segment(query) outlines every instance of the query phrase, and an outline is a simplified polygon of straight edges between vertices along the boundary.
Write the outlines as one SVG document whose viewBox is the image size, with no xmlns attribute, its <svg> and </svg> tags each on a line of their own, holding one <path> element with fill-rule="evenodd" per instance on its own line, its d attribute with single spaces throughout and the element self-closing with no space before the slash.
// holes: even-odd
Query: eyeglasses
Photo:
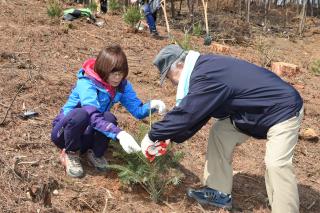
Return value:
<svg viewBox="0 0 320 213">
<path fill-rule="evenodd" d="M 114 71 L 116 72 L 112 72 L 108 75 L 112 77 L 117 77 L 122 78 L 124 75 L 124 73 L 120 71 Z"/>
</svg>

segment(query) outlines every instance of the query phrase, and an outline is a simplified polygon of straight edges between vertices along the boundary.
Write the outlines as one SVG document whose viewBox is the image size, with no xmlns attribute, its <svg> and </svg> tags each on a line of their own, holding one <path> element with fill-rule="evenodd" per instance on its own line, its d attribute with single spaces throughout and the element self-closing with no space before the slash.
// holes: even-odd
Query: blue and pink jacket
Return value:
<svg viewBox="0 0 320 213">
<path fill-rule="evenodd" d="M 112 139 L 116 139 L 116 135 L 122 130 L 120 128 L 109 122 L 104 119 L 103 113 L 110 110 L 115 103 L 120 102 L 136 119 L 143 119 L 149 115 L 150 106 L 150 102 L 143 104 L 142 102 L 137 96 L 131 84 L 128 80 L 124 79 L 117 88 L 113 88 L 100 79 L 100 78 L 93 70 L 95 62 L 95 59 L 89 59 L 83 64 L 83 68 L 79 70 L 77 75 L 78 79 L 76 85 L 72 90 L 66 103 L 62 108 L 60 116 L 65 116 L 72 110 L 80 107 L 86 110 L 90 117 L 90 125 L 96 130 L 101 132 L 108 137 Z"/>
</svg>

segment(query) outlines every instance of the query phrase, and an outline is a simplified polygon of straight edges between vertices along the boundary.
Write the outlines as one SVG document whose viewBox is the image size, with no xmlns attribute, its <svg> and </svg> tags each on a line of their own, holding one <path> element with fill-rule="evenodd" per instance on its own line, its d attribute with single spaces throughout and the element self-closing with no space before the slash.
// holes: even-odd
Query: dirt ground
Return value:
<svg viewBox="0 0 320 213">
<path fill-rule="evenodd" d="M 215 208 L 200 205 L 186 198 L 185 191 L 187 187 L 200 186 L 205 157 L 208 131 L 214 120 L 211 121 L 191 139 L 175 148 L 184 152 L 186 156 L 182 162 L 186 177 L 178 188 L 167 193 L 163 202 L 156 204 L 150 201 L 147 194 L 138 189 L 123 189 L 114 171 L 103 174 L 96 172 L 84 161 L 86 176 L 81 179 L 73 179 L 66 176 L 58 160 L 59 151 L 50 141 L 51 122 L 65 102 L 76 79 L 75 75 L 84 60 L 95 56 L 102 47 L 111 44 L 119 43 L 124 49 L 128 57 L 130 70 L 128 78 L 133 84 L 140 98 L 144 101 L 151 99 L 163 99 L 171 109 L 174 105 L 175 90 L 168 82 L 161 89 L 157 71 L 152 65 L 153 58 L 162 47 L 169 43 L 168 39 L 156 40 L 150 37 L 147 32 L 135 34 L 127 33 L 125 24 L 120 16 L 105 15 L 106 25 L 101 28 L 81 20 L 72 21 L 72 26 L 62 22 L 50 20 L 46 13 L 46 3 L 42 0 L 0 0 L 0 114 L 0 121 L 6 118 L 0 130 L 0 212 L 210 212 L 226 212 Z M 320 34 L 314 34 L 302 39 L 289 39 L 270 36 L 254 37 L 251 45 L 244 47 L 235 45 L 231 47 L 231 55 L 259 64 L 264 56 L 257 49 L 255 43 L 263 40 L 264 44 L 270 45 L 274 55 L 273 59 L 298 64 L 302 68 L 298 75 L 286 79 L 297 88 L 303 97 L 306 109 L 302 129 L 311 128 L 320 133 L 320 93 L 319 76 L 315 76 L 308 68 L 311 61 L 320 57 Z M 235 211 L 252 212 L 270 212 L 266 203 L 267 196 L 264 183 L 264 162 L 265 142 L 251 139 L 246 143 L 240 146 L 235 150 L 233 163 L 235 171 L 233 193 Z M 320 143 L 301 139 L 295 149 L 294 165 L 298 181 L 301 205 L 301 212 L 320 212 Z M 139 123 L 119 106 L 114 111 L 120 122 L 120 126 L 133 134 L 137 134 Z M 192 37 L 193 44 L 203 53 L 212 52 L 211 47 L 202 46 L 203 38 Z M 33 110 L 40 114 L 34 119 L 22 120 L 19 116 L 24 109 Z M 164 26 L 159 26 L 160 34 L 166 34 Z M 105 155 L 109 161 L 113 161 L 110 151 Z M 178 37 L 183 35 L 176 30 L 173 34 Z"/>
</svg>

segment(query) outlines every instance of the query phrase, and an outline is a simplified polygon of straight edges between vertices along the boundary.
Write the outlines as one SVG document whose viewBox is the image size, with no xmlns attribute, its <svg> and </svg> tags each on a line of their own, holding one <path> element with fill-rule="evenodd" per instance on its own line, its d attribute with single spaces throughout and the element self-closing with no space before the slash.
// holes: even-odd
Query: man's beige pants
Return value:
<svg viewBox="0 0 320 213">
<path fill-rule="evenodd" d="M 265 178 L 267 192 L 269 200 L 273 213 L 294 213 L 299 212 L 299 199 L 296 179 L 294 174 L 292 162 L 294 148 L 298 140 L 298 134 L 303 115 L 303 106 L 299 115 L 271 127 L 267 134 L 267 138 L 265 160 L 266 167 Z M 245 135 L 234 128 L 229 119 L 224 119 L 216 122 L 211 128 L 208 141 L 208 147 L 204 172 L 204 185 L 231 195 L 233 174 L 232 165 L 232 156 L 235 146 L 245 142 L 249 136 Z"/>
</svg>

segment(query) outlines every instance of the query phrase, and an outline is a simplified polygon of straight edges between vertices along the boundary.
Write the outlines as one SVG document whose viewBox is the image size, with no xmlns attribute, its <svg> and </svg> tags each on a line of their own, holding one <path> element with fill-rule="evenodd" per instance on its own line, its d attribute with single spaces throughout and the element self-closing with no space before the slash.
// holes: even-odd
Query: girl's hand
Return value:
<svg viewBox="0 0 320 213">
<path fill-rule="evenodd" d="M 157 109 L 158 113 L 161 115 L 165 113 L 166 111 L 166 107 L 164 102 L 160 100 L 152 100 L 151 99 L 150 104 L 151 109 Z"/>
<path fill-rule="evenodd" d="M 125 151 L 128 153 L 138 152 L 141 151 L 141 148 L 132 136 L 128 133 L 124 131 L 122 131 L 116 136 L 120 143 L 120 144 L 124 150 Z"/>
</svg>

